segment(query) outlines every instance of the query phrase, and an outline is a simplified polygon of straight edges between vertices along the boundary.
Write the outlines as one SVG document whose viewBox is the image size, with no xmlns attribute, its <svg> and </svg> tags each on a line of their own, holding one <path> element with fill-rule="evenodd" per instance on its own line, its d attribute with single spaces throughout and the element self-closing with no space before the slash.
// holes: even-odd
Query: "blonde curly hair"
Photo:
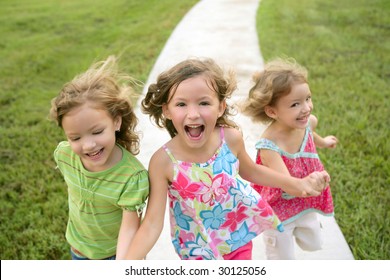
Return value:
<svg viewBox="0 0 390 280">
<path fill-rule="evenodd" d="M 107 60 L 95 63 L 85 72 L 77 76 L 71 81 L 65 84 L 57 96 L 51 100 L 50 118 L 56 122 L 58 126 L 62 128 L 62 121 L 64 116 L 73 109 L 89 101 L 93 102 L 98 108 L 106 110 L 113 119 L 121 116 L 122 120 L 120 130 L 116 132 L 116 142 L 135 155 L 139 153 L 139 136 L 135 131 L 138 121 L 133 109 L 131 102 L 131 97 L 135 95 L 133 86 L 137 84 L 136 80 L 129 76 L 118 72 L 115 56 L 109 56 Z"/>
<path fill-rule="evenodd" d="M 250 89 L 248 98 L 241 105 L 242 113 L 250 117 L 255 122 L 269 123 L 273 120 L 265 112 L 265 106 L 274 106 L 280 98 L 290 93 L 292 86 L 298 83 L 308 83 L 308 73 L 306 69 L 300 65 L 292 58 L 285 59 L 277 58 L 265 64 L 263 71 L 256 72 L 253 77 L 254 86 Z"/>
</svg>

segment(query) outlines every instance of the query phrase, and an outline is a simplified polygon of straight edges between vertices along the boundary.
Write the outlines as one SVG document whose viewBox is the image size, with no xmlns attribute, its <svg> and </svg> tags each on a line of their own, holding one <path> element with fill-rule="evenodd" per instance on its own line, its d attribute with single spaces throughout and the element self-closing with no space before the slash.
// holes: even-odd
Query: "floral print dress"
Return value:
<svg viewBox="0 0 390 280">
<path fill-rule="evenodd" d="M 239 166 L 239 161 L 229 148 L 224 139 L 224 131 L 221 127 L 221 144 L 214 155 L 206 163 L 193 163 L 176 160 L 168 148 L 164 145 L 163 147 L 174 164 L 174 176 L 169 188 L 169 205 L 172 243 L 181 259 L 223 259 L 223 255 L 230 253 L 251 241 L 255 237 L 265 230 L 272 228 L 283 232 L 283 227 L 280 221 L 271 208 L 251 186 L 249 182 L 242 179 L 238 174 Z"/>
</svg>

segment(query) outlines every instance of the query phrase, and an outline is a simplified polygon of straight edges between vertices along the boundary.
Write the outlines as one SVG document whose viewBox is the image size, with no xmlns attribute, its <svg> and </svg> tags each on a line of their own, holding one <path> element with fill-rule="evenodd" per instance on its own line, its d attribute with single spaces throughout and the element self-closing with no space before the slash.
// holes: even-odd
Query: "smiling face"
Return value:
<svg viewBox="0 0 390 280">
<path fill-rule="evenodd" d="M 205 76 L 200 75 L 182 81 L 177 87 L 175 91 L 170 93 L 170 97 L 168 104 L 163 105 L 163 111 L 166 118 L 170 119 L 178 132 L 177 136 L 181 138 L 180 141 L 192 148 L 200 148 L 208 144 L 211 135 L 215 128 L 217 120 L 223 113 L 226 107 L 225 101 L 220 102 L 217 96 L 217 93 L 213 91 L 211 85 L 209 85 Z"/>
<path fill-rule="evenodd" d="M 62 126 L 73 151 L 79 156 L 83 164 L 86 169 L 93 172 L 105 170 L 115 165 L 121 158 L 121 149 L 115 144 L 116 142 L 115 131 L 119 129 L 121 124 L 121 118 L 113 120 L 106 110 L 99 109 L 90 102 L 86 102 L 86 103 L 73 109 L 64 116 L 62 122 Z"/>
<path fill-rule="evenodd" d="M 277 101 L 275 106 L 268 106 L 266 109 L 266 114 L 278 122 L 278 124 L 283 125 L 291 129 L 299 129 L 306 128 L 310 115 L 313 109 L 313 104 L 311 98 L 311 94 L 309 86 L 307 83 L 297 83 L 292 86 L 290 93 L 282 97 Z"/>
</svg>

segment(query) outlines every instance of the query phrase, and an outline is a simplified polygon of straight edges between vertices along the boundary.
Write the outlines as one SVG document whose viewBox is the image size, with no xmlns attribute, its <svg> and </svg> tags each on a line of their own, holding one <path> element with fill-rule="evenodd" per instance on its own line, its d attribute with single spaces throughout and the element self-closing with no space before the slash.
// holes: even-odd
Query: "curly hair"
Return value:
<svg viewBox="0 0 390 280">
<path fill-rule="evenodd" d="M 90 101 L 94 103 L 98 108 L 106 110 L 113 119 L 121 116 L 122 120 L 120 130 L 116 132 L 116 142 L 135 155 L 139 153 L 139 136 L 135 131 L 138 121 L 133 109 L 131 102 L 131 97 L 135 95 L 133 87 L 137 82 L 131 77 L 125 74 L 119 73 L 117 69 L 116 60 L 114 56 L 109 56 L 107 60 L 95 63 L 85 72 L 77 76 L 71 81 L 65 84 L 57 96 L 51 100 L 50 118 L 56 122 L 58 126 L 62 128 L 62 123 L 63 117 L 73 109 L 84 104 L 85 102 Z"/>
<path fill-rule="evenodd" d="M 263 71 L 257 72 L 253 75 L 254 86 L 250 89 L 248 98 L 242 104 L 242 112 L 256 122 L 268 123 L 274 120 L 265 113 L 265 106 L 274 106 L 280 98 L 289 94 L 292 88 L 292 86 L 298 83 L 308 83 L 308 73 L 306 69 L 300 65 L 292 58 L 286 59 L 277 58 L 277 59 L 272 60 L 265 64 Z"/>
<path fill-rule="evenodd" d="M 229 99 L 236 88 L 237 84 L 235 77 L 235 73 L 231 70 L 226 72 L 213 60 L 208 58 L 202 59 L 193 58 L 182 61 L 166 71 L 161 73 L 157 78 L 157 82 L 149 86 L 146 95 L 141 104 L 143 112 L 150 115 L 150 117 L 158 127 L 166 128 L 172 138 L 178 133 L 174 126 L 172 121 L 164 117 L 162 106 L 168 103 L 174 94 L 179 84 L 185 80 L 196 76 L 203 75 L 207 78 L 212 89 L 217 95 L 220 102 Z M 223 115 L 217 119 L 217 125 L 221 125 L 233 127 L 238 127 L 236 123 L 229 118 L 233 113 L 233 108 L 227 105 Z"/>
</svg>

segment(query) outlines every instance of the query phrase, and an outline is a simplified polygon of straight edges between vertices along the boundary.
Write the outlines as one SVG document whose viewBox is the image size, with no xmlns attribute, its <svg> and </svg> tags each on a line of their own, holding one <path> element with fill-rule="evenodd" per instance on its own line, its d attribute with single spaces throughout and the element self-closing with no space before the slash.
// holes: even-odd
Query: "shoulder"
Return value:
<svg viewBox="0 0 390 280">
<path fill-rule="evenodd" d="M 269 150 L 274 151 L 278 153 L 280 153 L 280 148 L 272 141 L 267 138 L 261 138 L 256 144 L 255 146 L 257 150 Z"/>
<path fill-rule="evenodd" d="M 71 156 L 72 150 L 70 145 L 68 141 L 63 141 L 59 143 L 54 151 L 54 157 L 57 162 L 59 158 L 70 158 Z"/>
<path fill-rule="evenodd" d="M 135 172 L 140 171 L 146 170 L 144 166 L 136 156 L 131 153 L 123 147 L 119 145 L 117 145 L 121 148 L 123 156 L 122 165 L 129 166 L 131 166 L 131 170 L 132 168 Z"/>
<path fill-rule="evenodd" d="M 309 125 L 311 130 L 314 131 L 317 126 L 318 122 L 318 120 L 316 116 L 312 115 L 310 115 L 309 120 Z"/>
<path fill-rule="evenodd" d="M 261 138 L 264 138 L 269 140 L 275 143 L 275 144 L 279 144 L 281 140 L 281 139 L 285 138 L 285 134 L 284 130 L 280 128 L 279 124 L 276 122 L 274 122 L 267 126 L 261 136 Z"/>
<path fill-rule="evenodd" d="M 162 186 L 167 186 L 168 182 L 172 181 L 174 171 L 173 170 L 173 164 L 171 159 L 162 146 L 153 154 L 150 160 L 148 169 L 150 182 L 152 188 Z"/>
<path fill-rule="evenodd" d="M 230 150 L 238 157 L 241 152 L 245 151 L 245 147 L 242 132 L 236 128 L 226 127 L 224 129 L 224 135 L 225 141 Z"/>
<path fill-rule="evenodd" d="M 236 143 L 243 142 L 243 135 L 241 131 L 239 129 L 230 127 L 223 127 L 224 131 L 225 141 L 230 144 L 234 144 Z"/>
<path fill-rule="evenodd" d="M 172 161 L 167 153 L 163 147 L 160 147 L 152 156 L 149 163 L 149 171 L 162 171 L 167 170 L 171 167 Z"/>
<path fill-rule="evenodd" d="M 59 150 L 64 150 L 72 148 L 70 147 L 70 143 L 67 141 L 61 141 L 57 146 L 56 151 Z"/>
</svg>

